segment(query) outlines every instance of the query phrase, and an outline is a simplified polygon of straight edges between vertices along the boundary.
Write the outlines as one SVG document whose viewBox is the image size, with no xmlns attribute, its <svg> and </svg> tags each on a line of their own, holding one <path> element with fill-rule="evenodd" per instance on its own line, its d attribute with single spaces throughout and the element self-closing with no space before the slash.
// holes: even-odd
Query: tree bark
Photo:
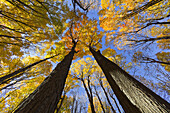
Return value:
<svg viewBox="0 0 170 113">
<path fill-rule="evenodd" d="M 66 55 L 64 59 L 59 63 L 57 65 L 53 71 L 51 73 L 41 84 L 38 88 L 23 101 L 14 112 L 15 113 L 52 113 L 54 112 L 59 101 L 63 90 L 70 66 L 75 52 L 75 48 L 76 44 L 75 42 L 74 45 L 72 48 L 72 49 L 68 55 Z"/>
<path fill-rule="evenodd" d="M 100 51 L 97 52 L 90 47 L 90 50 L 97 62 L 103 71 L 111 87 L 118 99 L 123 108 L 126 113 L 139 113 L 143 112 L 144 113 L 169 113 L 170 111 L 170 104 L 159 96 L 153 92 L 151 90 L 135 79 L 133 77 L 123 70 L 117 65 L 109 60 L 100 53 Z"/>
</svg>

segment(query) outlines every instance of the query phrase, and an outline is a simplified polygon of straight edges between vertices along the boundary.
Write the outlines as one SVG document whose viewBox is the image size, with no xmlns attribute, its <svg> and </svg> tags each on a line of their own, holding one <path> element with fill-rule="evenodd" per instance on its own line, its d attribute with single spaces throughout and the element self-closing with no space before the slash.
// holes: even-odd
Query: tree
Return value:
<svg viewBox="0 0 170 113">
<path fill-rule="evenodd" d="M 107 100 L 113 112 L 116 113 L 111 103 L 107 93 L 104 87 L 101 79 L 99 79 L 99 81 L 100 85 L 103 90 Z"/>
<path fill-rule="evenodd" d="M 97 89 L 95 85 L 92 87 L 94 87 L 95 93 L 100 103 L 101 107 L 103 111 L 103 113 L 106 113 L 102 102 L 98 92 L 97 93 Z"/>
<path fill-rule="evenodd" d="M 33 99 L 28 102 L 28 106 L 39 98 L 36 96 L 39 94 L 46 96 L 45 92 L 49 91 L 49 89 L 55 87 L 53 83 L 55 81 L 60 81 L 55 84 L 62 82 L 59 93 L 53 93 L 49 94 L 49 97 L 54 98 L 53 105 L 46 111 L 51 110 L 57 112 L 103 112 L 109 112 L 117 110 L 116 106 L 112 106 L 112 96 L 106 96 L 108 90 L 109 86 L 103 74 L 102 75 L 105 90 L 106 93 L 104 93 L 96 75 L 100 68 L 91 57 L 94 52 L 90 53 L 89 46 L 96 50 L 102 50 L 103 56 L 114 62 L 116 68 L 121 66 L 120 72 L 124 72 L 121 69 L 126 70 L 129 74 L 125 73 L 117 78 L 123 81 L 125 76 L 133 75 L 136 78 L 161 96 L 170 101 L 168 97 L 168 89 L 169 77 L 168 73 L 169 69 L 169 29 L 169 0 L 151 0 L 147 1 L 141 0 L 82 0 L 47 0 L 1 0 L 0 3 L 0 60 L 0 78 L 4 78 L 3 82 L 0 86 L 1 91 L 0 102 L 0 109 L 4 112 L 10 112 L 14 111 L 18 104 L 23 102 L 35 95 Z M 119 85 L 116 80 L 111 77 L 111 86 L 114 90 L 113 85 L 117 86 L 114 92 L 116 96 L 120 98 L 117 93 L 120 92 L 122 98 L 125 98 L 126 103 L 120 102 L 127 113 L 128 112 L 133 109 L 140 111 L 144 107 L 136 106 L 140 103 L 136 104 L 133 100 L 139 97 L 132 93 L 137 90 L 132 85 L 136 83 L 134 79 L 130 83 L 131 88 L 127 87 L 122 90 L 122 84 L 128 84 L 122 81 Z M 46 76 L 48 81 L 51 75 L 52 67 L 56 63 L 62 64 L 68 66 L 67 70 L 63 71 L 65 77 L 58 78 L 52 79 L 51 82 L 42 82 Z M 73 57 L 74 64 L 79 63 L 84 65 L 81 70 L 78 65 L 72 65 L 69 75 L 67 80 L 69 84 L 65 85 L 64 91 L 62 94 L 69 67 L 68 62 L 63 64 L 63 59 L 71 61 L 66 57 L 72 49 L 74 41 L 76 42 L 75 53 Z M 81 82 L 75 78 L 81 78 L 82 72 L 84 76 L 83 79 L 90 96 L 87 100 L 82 92 L 86 93 Z M 55 55 L 59 53 L 59 55 L 50 59 L 37 64 L 38 61 Z M 32 93 L 36 88 L 40 89 L 43 87 L 51 87 L 37 92 Z M 111 67 L 110 69 L 110 65 L 105 65 L 104 70 L 107 66 L 110 70 L 108 72 L 115 70 Z M 148 94 L 148 89 L 139 90 Z M 82 100 L 86 101 L 89 99 L 91 103 L 85 102 L 82 105 Z M 143 87 L 143 85 L 137 82 L 137 86 Z M 128 93 L 129 89 L 134 89 L 130 94 Z M 37 103 L 37 106 L 43 106 L 43 104 Z M 96 96 L 94 95 L 95 89 L 97 88 Z M 80 86 L 78 91 L 76 89 L 77 85 Z M 72 92 L 79 92 L 75 94 L 70 95 Z M 44 97 L 49 102 L 53 102 L 49 99 Z M 45 104 L 47 102 L 42 99 Z M 132 108 L 127 110 L 127 107 Z M 162 99 L 159 97 L 161 103 Z M 19 109 L 22 107 L 21 103 Z M 125 81 L 131 80 L 130 78 Z M 36 64 L 34 66 L 30 64 Z M 75 70 L 76 74 L 73 74 Z M 103 104 L 103 110 L 101 107 Z M 98 92 L 100 92 L 97 97 Z"/>
<path fill-rule="evenodd" d="M 15 76 L 20 73 L 23 72 L 28 69 L 42 62 L 54 57 L 58 55 L 58 54 L 44 59 L 36 62 L 32 64 L 31 64 L 26 67 L 19 69 L 16 71 L 4 76 L 0 78 L 0 84 L 2 84 L 12 79 L 14 79 L 14 75 Z"/>
<path fill-rule="evenodd" d="M 2 60 L 4 63 L 8 63 L 7 57 L 9 59 L 14 55 L 21 57 L 25 52 L 21 50 L 23 49 L 27 49 L 34 48 L 38 49 L 38 45 L 35 44 L 37 44 L 41 45 L 42 43 L 47 44 L 46 46 L 56 40 L 61 33 L 62 29 L 63 29 L 61 19 L 59 18 L 59 14 L 61 17 L 61 13 L 56 13 L 55 11 L 59 10 L 59 5 L 61 5 L 61 2 L 56 2 L 52 1 L 48 2 L 36 0 L 37 1 L 29 1 L 29 2 L 18 0 L 14 1 L 10 0 L 5 0 L 7 1 L 1 1 L 1 11 L 0 13 L 2 18 L 1 19 L 1 26 L 0 24 L 1 30 L 1 36 L 0 34 L 1 39 L 0 41 L 1 49 L 0 47 L 1 52 L 1 56 Z M 54 26 L 52 27 L 48 27 L 48 25 Z M 49 3 L 51 7 L 48 7 Z M 66 7 L 61 7 L 64 8 Z"/>
<path fill-rule="evenodd" d="M 23 101 L 15 111 L 15 113 L 21 112 L 19 113 L 34 112 L 40 113 L 45 112 L 54 112 L 59 101 L 63 90 L 64 88 L 65 82 L 68 74 L 69 68 L 71 64 L 74 55 L 76 44 L 76 42 L 75 41 L 71 51 L 70 52 L 55 68 L 51 73 L 41 84 L 32 94 Z"/>
<path fill-rule="evenodd" d="M 123 70 L 118 66 L 117 65 L 106 58 L 100 53 L 100 51 L 97 52 L 90 47 L 90 50 L 95 58 L 99 65 L 102 69 L 109 83 L 123 108 L 125 112 L 129 113 L 134 112 L 163 112 L 168 113 L 170 109 L 170 104 L 160 97 L 153 92 L 145 86 L 135 79 L 133 77 Z"/>
<path fill-rule="evenodd" d="M 69 110 L 69 104 L 71 104 L 66 102 L 68 101 L 72 101 L 68 99 L 67 94 L 70 90 L 80 87 L 77 85 L 78 80 L 77 82 L 74 78 L 73 79 L 70 73 L 70 70 L 69 73 L 65 83 L 64 89 L 61 99 L 60 97 L 60 101 L 57 105 L 56 113 L 57 112 L 58 113 L 62 113 L 64 110 L 67 111 Z"/>
<path fill-rule="evenodd" d="M 87 59 L 83 59 L 78 62 L 77 62 L 72 65 L 76 68 L 72 68 L 72 73 L 74 74 L 75 78 L 76 78 L 82 82 L 83 86 L 88 98 L 90 105 L 91 111 L 92 113 L 96 113 L 94 103 L 93 101 L 94 99 L 93 91 L 91 83 L 91 79 L 90 79 L 92 76 L 95 65 L 93 65 L 94 62 L 90 59 L 92 58 L 85 58 Z M 93 69 L 88 69 L 91 68 Z"/>
</svg>

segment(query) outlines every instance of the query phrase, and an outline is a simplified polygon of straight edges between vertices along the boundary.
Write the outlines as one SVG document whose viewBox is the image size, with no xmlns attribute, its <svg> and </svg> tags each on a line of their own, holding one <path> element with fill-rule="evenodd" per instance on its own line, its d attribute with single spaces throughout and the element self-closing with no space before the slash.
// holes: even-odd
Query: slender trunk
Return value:
<svg viewBox="0 0 170 113">
<path fill-rule="evenodd" d="M 27 77 L 21 77 L 21 78 L 16 80 L 16 81 L 9 84 L 8 84 L 0 89 L 0 91 L 6 89 L 11 86 L 12 86 L 21 81 L 25 79 Z M 24 73 L 20 73 L 19 76 L 23 74 Z M 16 77 L 16 76 L 15 75 L 15 77 Z"/>
<path fill-rule="evenodd" d="M 78 103 L 78 101 L 76 100 L 74 113 L 77 113 Z"/>
<path fill-rule="evenodd" d="M 122 17 L 122 19 L 126 19 L 132 17 L 137 14 L 138 14 L 143 11 L 156 4 L 164 0 L 152 0 L 147 3 L 137 8 L 135 8 L 131 11 L 132 12 Z"/>
<path fill-rule="evenodd" d="M 8 81 L 14 79 L 13 77 L 16 77 L 14 76 L 22 72 L 23 72 L 28 69 L 42 62 L 54 57 L 58 55 L 60 54 L 58 54 L 53 56 L 52 56 L 41 60 L 27 66 L 23 68 L 17 70 L 7 75 L 0 78 L 0 85 L 7 82 Z M 18 77 L 18 76 L 17 75 L 17 77 Z"/>
<path fill-rule="evenodd" d="M 14 112 L 15 113 L 52 113 L 54 112 L 59 101 L 63 90 L 70 66 L 75 52 L 74 48 L 75 50 L 76 43 L 74 43 L 74 45 L 72 48 L 72 49 L 68 55 L 66 55 L 64 59 L 59 63 L 57 65 L 53 71 L 51 73 L 41 84 L 38 88 L 23 101 Z"/>
<path fill-rule="evenodd" d="M 94 86 L 95 92 L 100 104 L 103 111 L 103 113 L 106 113 L 103 105 L 101 100 L 97 91 L 96 86 Z"/>
<path fill-rule="evenodd" d="M 93 102 L 93 97 L 92 90 L 90 84 L 90 78 L 89 80 L 90 74 L 87 79 L 88 83 L 87 82 L 88 86 L 88 87 L 90 95 L 91 104 L 92 112 L 95 113 L 95 110 Z"/>
<path fill-rule="evenodd" d="M 79 113 L 81 113 L 82 109 L 82 105 L 80 105 Z"/>
<path fill-rule="evenodd" d="M 99 82 L 103 90 L 107 100 L 111 108 L 113 113 L 117 113 L 116 112 L 113 107 L 111 103 L 107 93 L 103 85 L 102 80 L 99 80 Z"/>
<path fill-rule="evenodd" d="M 126 113 L 141 113 L 139 112 L 148 113 L 169 113 L 170 111 L 170 104 L 159 96 L 153 92 L 151 90 L 135 79 L 133 77 L 123 70 L 117 65 L 106 58 L 100 53 L 100 51 L 97 52 L 90 47 L 90 50 L 96 60 L 103 71 L 111 87 L 118 99 L 123 108 Z"/>
<path fill-rule="evenodd" d="M 85 83 L 83 77 L 81 80 L 85 89 L 86 92 L 89 100 L 92 113 L 96 113 L 94 107 L 93 100 L 93 96 L 91 95 L 90 94 Z"/>
<path fill-rule="evenodd" d="M 75 95 L 73 95 L 73 101 L 71 109 L 71 113 L 73 113 L 74 109 L 74 104 L 76 100 L 75 97 Z"/>
<path fill-rule="evenodd" d="M 122 108 L 121 111 L 119 107 L 119 106 L 114 97 L 112 97 L 114 96 L 109 93 L 110 96 L 113 100 L 116 105 L 116 106 L 118 109 L 119 113 L 121 113 Z"/>
<path fill-rule="evenodd" d="M 169 39 L 170 39 L 170 36 L 165 36 L 165 37 L 151 38 L 138 40 L 132 40 L 130 39 L 126 41 L 131 41 L 136 43 L 143 42 L 147 42 L 151 41 L 152 42 L 160 40 Z"/>
<path fill-rule="evenodd" d="M 170 62 L 166 62 L 160 61 L 150 58 L 146 57 L 142 57 L 142 59 L 145 61 L 140 63 L 158 63 L 163 64 L 170 65 Z"/>
<path fill-rule="evenodd" d="M 63 97 L 62 96 L 61 101 L 58 108 L 57 107 L 57 112 L 55 113 L 59 113 L 60 110 L 64 100 L 66 95 L 66 92 L 64 92 Z"/>
</svg>

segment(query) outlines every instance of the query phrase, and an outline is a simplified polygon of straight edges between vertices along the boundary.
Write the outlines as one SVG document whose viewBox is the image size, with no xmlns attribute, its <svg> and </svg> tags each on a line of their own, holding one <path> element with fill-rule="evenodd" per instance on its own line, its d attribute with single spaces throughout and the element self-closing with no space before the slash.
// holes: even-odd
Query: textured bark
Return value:
<svg viewBox="0 0 170 113">
<path fill-rule="evenodd" d="M 37 89 L 24 100 L 14 112 L 15 113 L 52 113 L 54 112 L 59 101 L 63 90 L 70 66 L 74 55 L 74 51 L 76 44 L 75 42 L 74 45 L 72 48 L 72 49 L 68 55 L 66 55 L 64 59 L 59 63 L 57 65 L 53 71 L 51 73 L 41 84 Z"/>
<path fill-rule="evenodd" d="M 170 111 L 170 104 L 159 96 L 153 92 L 151 90 L 135 79 L 133 77 L 123 70 L 117 65 L 106 58 L 100 53 L 100 51 L 97 52 L 90 47 L 90 51 L 91 51 L 94 57 L 103 71 L 111 87 L 118 99 L 123 108 L 126 113 L 141 113 L 139 112 L 148 113 L 169 113 Z"/>
</svg>

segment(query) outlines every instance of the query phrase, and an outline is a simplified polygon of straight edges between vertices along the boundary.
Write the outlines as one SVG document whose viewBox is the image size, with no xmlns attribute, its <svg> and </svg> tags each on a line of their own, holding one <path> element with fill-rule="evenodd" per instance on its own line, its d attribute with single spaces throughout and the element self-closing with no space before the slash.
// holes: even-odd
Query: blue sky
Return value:
<svg viewBox="0 0 170 113">
<path fill-rule="evenodd" d="M 116 54 L 121 54 L 126 58 L 122 60 L 124 60 L 128 62 L 132 62 L 132 56 L 135 51 L 132 49 L 124 51 L 126 50 L 119 50 L 112 44 L 108 45 L 110 46 L 105 46 L 105 36 L 103 36 L 102 41 L 102 48 L 100 50 L 101 52 L 107 48 L 109 47 L 113 49 L 118 53 Z M 142 65 L 138 65 L 140 66 L 134 65 L 133 65 L 137 71 L 135 74 L 135 75 L 144 77 L 148 80 L 151 80 L 153 83 L 157 83 L 157 79 L 154 77 L 153 77 L 154 73 L 156 75 L 155 76 L 160 73 L 155 73 L 154 70 L 155 69 L 149 67 L 151 66 L 148 66 L 149 70 L 150 69 L 153 69 L 153 70 L 154 71 L 150 70 L 149 73 L 153 74 L 152 76 L 149 76 L 149 74 L 146 74 L 145 68 L 147 68 L 144 63 L 143 65 Z M 161 50 L 157 47 L 157 44 L 153 44 L 155 45 L 149 45 L 151 46 L 149 47 L 153 49 L 151 50 L 144 51 L 148 54 L 152 56 L 152 54 L 155 59 L 157 57 L 153 55 Z M 84 96 L 85 94 L 87 98 L 87 96 L 85 92 L 83 87 L 81 87 L 78 89 L 77 90 L 79 94 L 80 99 L 81 97 L 81 101 L 83 101 L 88 102 L 88 99 Z M 92 19 L 94 18 L 98 20 L 99 22 L 99 16 L 96 14 L 99 13 L 95 10 L 91 10 L 87 13 L 88 14 L 86 15 Z M 162 96 L 160 90 L 156 91 L 155 89 L 154 91 L 165 99 L 170 102 L 170 98 L 168 98 L 167 93 L 164 98 L 164 96 L 163 94 Z M 132 76 L 134 72 L 134 70 L 133 69 L 131 70 L 127 70 Z M 71 4 L 70 8 L 72 8 L 72 4 L 71 0 L 68 0 L 68 4 Z M 91 57 L 94 61 L 94 58 L 92 56 L 88 55 L 89 56 L 85 56 L 82 58 Z M 53 63 L 52 61 L 53 67 L 54 68 L 58 63 L 59 62 Z M 33 56 L 38 55 L 33 52 L 31 52 L 31 56 Z M 103 98 L 105 98 L 104 94 L 102 93 L 99 95 Z M 75 59 L 77 60 L 73 60 L 72 63 L 76 62 L 80 59 Z M 98 29 L 102 31 L 104 30 L 98 26 Z M 70 96 L 73 94 L 68 93 L 68 96 Z M 142 51 L 143 51 L 142 48 L 137 48 Z M 40 56 L 39 54 L 38 56 Z M 130 53 L 132 54 L 129 54 Z M 146 75 L 148 76 L 145 76 Z"/>
<path fill-rule="evenodd" d="M 132 49 L 124 51 L 125 50 L 118 50 L 113 44 L 108 46 L 105 46 L 105 36 L 103 36 L 102 41 L 102 48 L 99 50 L 102 51 L 109 47 L 115 50 L 116 50 L 117 54 L 121 54 L 126 57 L 125 58 L 124 60 L 125 60 L 128 62 L 126 63 L 131 62 L 132 62 L 132 55 L 135 51 L 135 50 Z M 133 67 L 134 65 L 137 71 L 135 74 L 135 75 L 143 77 L 147 79 L 147 80 L 151 80 L 153 83 L 157 83 L 157 79 L 152 76 L 148 76 L 148 74 L 146 72 L 145 68 L 147 68 L 145 64 L 144 64 L 137 66 L 134 63 Z M 148 54 L 152 56 L 153 54 L 154 58 L 155 58 L 154 54 L 160 51 L 161 51 L 157 46 L 156 42 L 155 44 L 150 45 L 149 47 L 153 49 L 151 50 L 144 51 Z M 87 14 L 88 17 L 92 19 L 94 18 L 98 20 L 99 22 L 99 17 L 97 13 L 99 13 L 95 10 L 90 10 Z M 134 72 L 134 71 L 135 70 L 127 70 L 132 76 Z M 151 70 L 149 71 L 151 74 L 155 74 L 155 76 L 160 73 L 153 73 L 155 72 Z M 94 59 L 93 57 L 88 55 L 89 56 L 85 56 L 82 58 L 91 57 L 93 59 Z M 98 26 L 98 29 L 102 31 L 104 30 Z M 141 46 L 140 48 L 137 49 L 143 51 Z M 170 99 L 168 98 L 165 99 L 170 102 Z M 73 63 L 77 61 L 79 59 L 75 60 L 74 59 Z M 68 3 L 68 4 L 72 4 L 69 0 Z M 159 91 L 155 91 L 158 92 L 156 93 L 160 95 Z M 84 92 L 82 88 L 81 91 Z M 69 7 L 72 8 L 72 5 Z M 163 97 L 162 94 L 161 96 Z M 130 52 L 131 54 L 129 54 Z M 150 65 L 149 63 L 148 65 Z M 150 69 L 152 69 L 151 67 Z"/>
</svg>

